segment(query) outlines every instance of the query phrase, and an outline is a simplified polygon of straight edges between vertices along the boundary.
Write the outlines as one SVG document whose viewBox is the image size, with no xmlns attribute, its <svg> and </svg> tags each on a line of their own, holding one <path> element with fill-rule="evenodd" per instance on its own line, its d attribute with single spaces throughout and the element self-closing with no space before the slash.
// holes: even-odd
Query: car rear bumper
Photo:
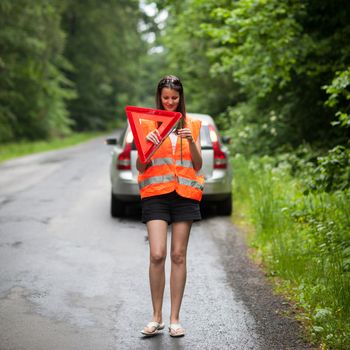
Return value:
<svg viewBox="0 0 350 350">
<path fill-rule="evenodd" d="M 119 199 L 125 201 L 136 201 L 140 199 L 139 187 L 137 182 L 132 176 L 131 172 L 120 172 L 117 177 L 111 177 L 112 193 Z"/>
<path fill-rule="evenodd" d="M 224 197 L 232 191 L 232 176 L 225 170 L 214 170 L 211 177 L 206 179 L 204 185 L 204 190 L 203 195 L 204 197 L 208 197 L 217 195 L 220 197 L 224 196 Z"/>
</svg>

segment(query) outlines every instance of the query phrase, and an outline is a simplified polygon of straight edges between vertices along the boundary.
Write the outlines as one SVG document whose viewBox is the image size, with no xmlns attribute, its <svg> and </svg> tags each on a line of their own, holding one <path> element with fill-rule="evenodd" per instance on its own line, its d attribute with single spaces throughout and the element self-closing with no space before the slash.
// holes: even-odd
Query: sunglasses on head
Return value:
<svg viewBox="0 0 350 350">
<path fill-rule="evenodd" d="M 159 85 L 165 85 L 170 84 L 181 85 L 181 83 L 179 79 L 177 78 L 167 77 L 169 78 L 165 78 L 160 81 Z"/>
</svg>

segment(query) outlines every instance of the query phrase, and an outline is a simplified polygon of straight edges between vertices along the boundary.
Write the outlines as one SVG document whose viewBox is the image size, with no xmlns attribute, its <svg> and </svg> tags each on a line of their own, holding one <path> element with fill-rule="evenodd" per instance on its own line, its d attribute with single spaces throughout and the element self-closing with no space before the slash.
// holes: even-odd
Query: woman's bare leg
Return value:
<svg viewBox="0 0 350 350">
<path fill-rule="evenodd" d="M 171 308 L 170 323 L 179 323 L 179 315 L 186 282 L 186 277 L 187 273 L 186 266 L 186 258 L 188 242 L 192 223 L 191 221 L 187 222 L 178 222 L 172 224 L 171 256 L 171 275 L 170 279 L 171 299 Z"/>
<path fill-rule="evenodd" d="M 167 234 L 168 222 L 161 220 L 152 220 L 147 222 L 147 226 L 150 249 L 150 254 L 149 277 L 152 301 L 153 309 L 153 315 L 152 320 L 161 323 L 162 321 L 162 309 L 165 281 L 165 264 L 167 244 Z M 154 329 L 145 328 L 145 332 L 152 332 Z"/>
</svg>

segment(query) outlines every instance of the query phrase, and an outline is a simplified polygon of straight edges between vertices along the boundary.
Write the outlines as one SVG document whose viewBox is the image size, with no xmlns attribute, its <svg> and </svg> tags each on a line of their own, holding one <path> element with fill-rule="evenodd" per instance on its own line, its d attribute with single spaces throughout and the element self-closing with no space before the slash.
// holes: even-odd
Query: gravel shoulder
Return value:
<svg viewBox="0 0 350 350">
<path fill-rule="evenodd" d="M 256 265 L 248 256 L 248 250 L 244 234 L 235 225 L 220 225 L 221 221 L 208 221 L 212 226 L 215 222 L 215 227 L 209 230 L 221 253 L 221 260 L 227 275 L 228 280 L 237 297 L 241 299 L 253 317 L 256 323 L 256 331 L 265 341 L 264 349 L 318 349 L 308 343 L 302 326 L 293 316 L 293 310 L 287 300 L 280 295 L 274 293 L 272 284 L 268 280 L 263 270 Z"/>
</svg>

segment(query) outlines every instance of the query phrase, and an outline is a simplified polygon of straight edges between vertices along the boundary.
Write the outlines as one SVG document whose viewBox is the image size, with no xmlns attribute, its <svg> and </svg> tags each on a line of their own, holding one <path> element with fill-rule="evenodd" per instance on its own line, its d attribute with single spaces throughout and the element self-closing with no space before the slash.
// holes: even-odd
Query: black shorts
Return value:
<svg viewBox="0 0 350 350">
<path fill-rule="evenodd" d="M 156 196 L 153 196 L 142 199 L 142 222 L 146 223 L 151 220 L 162 220 L 167 221 L 169 225 L 173 222 L 190 221 L 197 221 L 201 220 L 201 216 L 199 202 L 195 200 L 183 197 L 179 195 L 174 191 L 170 193 Z"/>
</svg>

